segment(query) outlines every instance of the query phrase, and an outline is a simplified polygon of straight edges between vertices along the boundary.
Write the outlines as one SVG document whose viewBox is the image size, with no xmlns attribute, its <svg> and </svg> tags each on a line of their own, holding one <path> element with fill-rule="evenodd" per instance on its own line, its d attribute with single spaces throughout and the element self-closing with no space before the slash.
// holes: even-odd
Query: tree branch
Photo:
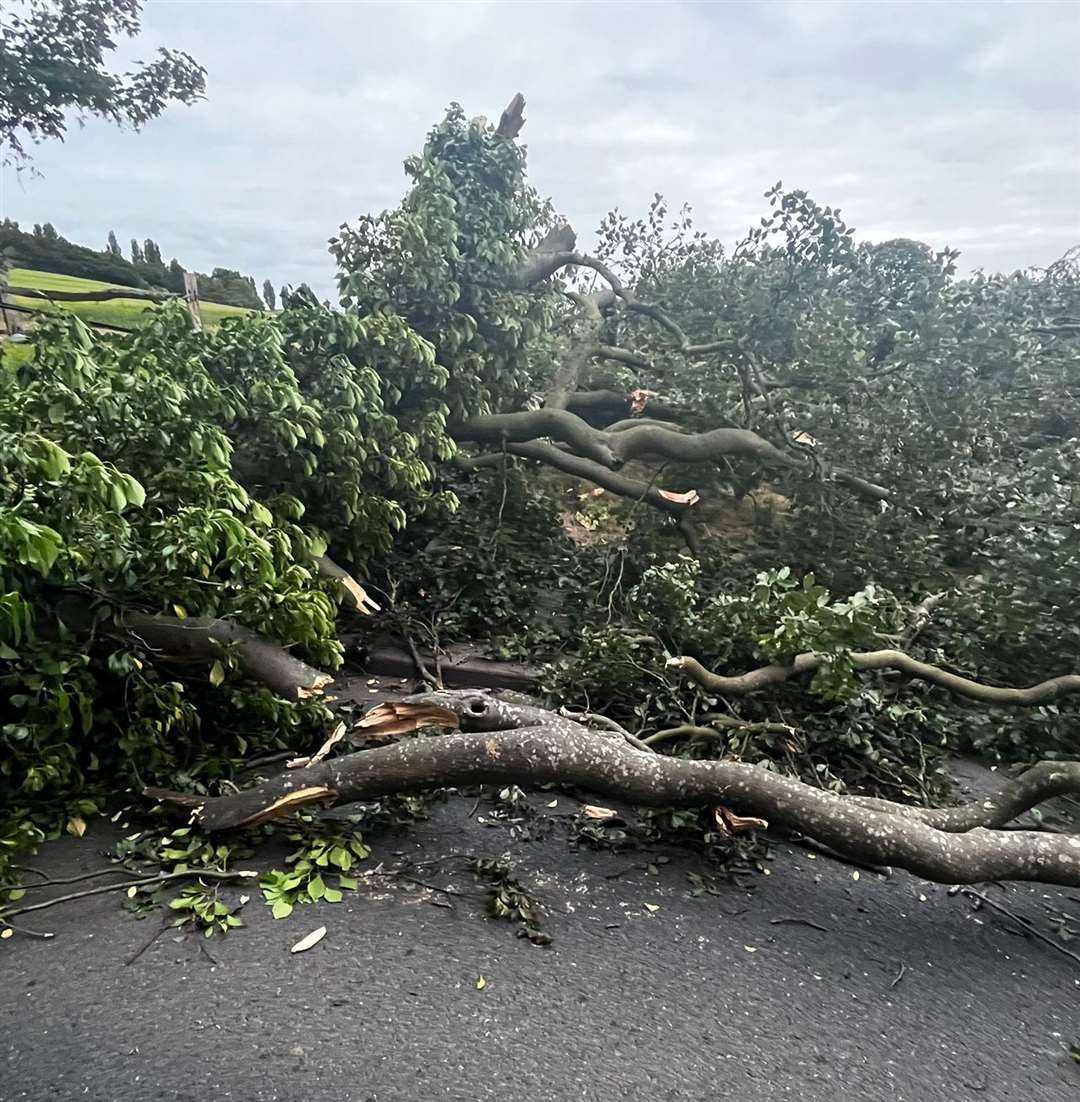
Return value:
<svg viewBox="0 0 1080 1102">
<path fill-rule="evenodd" d="M 730 761 L 694 761 L 641 753 L 611 736 L 563 724 L 411 740 L 345 756 L 282 775 L 249 790 L 218 798 L 186 797 L 151 789 L 144 794 L 184 807 L 194 807 L 193 818 L 208 830 L 233 829 L 315 801 L 366 801 L 388 795 L 442 787 L 509 783 L 576 787 L 644 806 L 726 805 L 742 814 L 764 818 L 775 828 L 800 832 L 852 859 L 875 865 L 895 865 L 936 882 L 959 883 L 1012 879 L 1080 886 L 1080 838 L 1036 832 L 975 829 L 963 834 L 944 832 L 916 819 L 883 811 L 756 766 Z M 450 694 L 425 694 L 441 703 Z"/>
<path fill-rule="evenodd" d="M 88 635 L 95 631 L 121 632 L 151 650 L 160 652 L 168 658 L 209 663 L 224 656 L 228 645 L 235 644 L 235 654 L 244 673 L 265 685 L 275 694 L 291 699 L 299 699 L 322 694 L 333 677 L 291 655 L 286 649 L 231 621 L 213 617 L 185 618 L 139 613 L 126 613 L 114 624 L 98 623 L 86 601 L 68 595 L 60 600 L 53 611 L 57 619 L 75 635 Z"/>
<path fill-rule="evenodd" d="M 1025 706 L 1037 704 L 1080 691 L 1080 674 L 1061 675 L 1027 688 L 989 686 L 920 661 L 899 650 L 885 649 L 871 652 L 852 652 L 847 656 L 857 670 L 894 669 L 913 677 L 928 681 L 956 694 L 982 703 Z M 737 676 L 723 676 L 708 671 L 692 656 L 671 657 L 666 665 L 679 669 L 709 692 L 727 695 L 746 695 L 815 670 L 825 661 L 825 656 L 808 652 L 799 655 L 788 665 L 771 664 Z"/>
</svg>

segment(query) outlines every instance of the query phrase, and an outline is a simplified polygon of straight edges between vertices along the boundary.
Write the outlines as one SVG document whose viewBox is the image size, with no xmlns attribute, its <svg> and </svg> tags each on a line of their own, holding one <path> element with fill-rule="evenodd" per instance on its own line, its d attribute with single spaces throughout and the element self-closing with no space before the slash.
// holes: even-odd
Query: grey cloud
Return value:
<svg viewBox="0 0 1080 1102">
<path fill-rule="evenodd" d="M 966 264 L 1006 269 L 1049 262 L 1080 238 L 1080 84 L 1074 59 L 1080 42 L 1080 6 L 1063 4 L 707 3 L 419 3 L 394 5 L 309 3 L 155 3 L 145 9 L 146 33 L 128 52 L 143 57 L 160 43 L 187 49 L 210 70 L 209 99 L 195 108 L 174 110 L 137 136 L 92 123 L 63 144 L 41 147 L 37 160 L 44 179 L 0 180 L 3 212 L 26 223 L 50 219 L 69 237 L 97 245 L 113 227 L 121 238 L 152 236 L 189 266 L 233 266 L 278 283 L 306 280 L 330 296 L 334 277 L 325 241 L 344 220 L 393 204 L 406 186 L 400 166 L 452 98 L 470 113 L 495 117 L 515 90 L 526 93 L 531 179 L 575 223 L 583 240 L 612 206 L 637 215 L 657 191 L 694 207 L 699 223 L 724 240 L 735 241 L 763 210 L 762 191 L 779 178 L 839 208 L 864 237 L 911 236 L 964 248 Z"/>
</svg>

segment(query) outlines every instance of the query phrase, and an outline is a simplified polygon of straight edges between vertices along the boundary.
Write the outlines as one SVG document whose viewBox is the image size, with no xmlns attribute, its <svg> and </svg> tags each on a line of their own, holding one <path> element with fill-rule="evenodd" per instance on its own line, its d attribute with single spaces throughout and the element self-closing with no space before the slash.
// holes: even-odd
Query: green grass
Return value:
<svg viewBox="0 0 1080 1102">
<path fill-rule="evenodd" d="M 34 354 L 34 348 L 29 344 L 9 344 L 5 342 L 0 344 L 0 368 L 13 371 L 31 360 Z"/>
<path fill-rule="evenodd" d="M 137 299 L 117 299 L 100 302 L 68 302 L 51 304 L 35 298 L 10 296 L 10 302 L 39 311 L 66 309 L 84 320 L 125 328 L 134 327 L 143 311 L 155 308 L 155 303 Z M 106 289 L 115 285 L 89 279 L 14 267 L 9 274 L 9 282 L 12 286 L 25 287 L 43 291 L 89 291 Z M 246 308 L 202 302 L 200 312 L 204 325 L 214 326 L 227 317 L 251 313 Z"/>
</svg>

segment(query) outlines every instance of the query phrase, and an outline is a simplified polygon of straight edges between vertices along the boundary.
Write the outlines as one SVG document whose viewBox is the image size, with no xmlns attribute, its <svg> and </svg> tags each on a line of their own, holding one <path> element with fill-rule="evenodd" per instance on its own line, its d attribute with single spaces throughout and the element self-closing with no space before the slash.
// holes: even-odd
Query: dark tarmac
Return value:
<svg viewBox="0 0 1080 1102">
<path fill-rule="evenodd" d="M 247 928 L 210 940 L 167 931 L 129 966 L 124 962 L 159 929 L 158 917 L 136 920 L 122 910 L 119 892 L 49 909 L 20 921 L 57 935 L 46 942 L 17 936 L 0 944 L 0 1029 L 5 1057 L 0 1093 L 3 1102 L 53 1099 L 380 1102 L 415 1099 L 650 1100 L 882 1099 L 1053 1102 L 1080 1099 L 1080 1068 L 1066 1051 L 1080 1036 L 1080 966 L 968 898 L 901 873 L 885 878 L 780 841 L 773 846 L 769 873 L 693 898 L 688 872 L 707 872 L 698 859 L 673 850 L 609 852 L 570 848 L 563 816 L 576 811 L 580 801 L 551 793 L 533 803 L 554 822 L 541 840 L 513 839 L 506 823 L 490 824 L 484 804 L 454 796 L 408 832 L 371 836 L 370 868 L 425 860 L 425 881 L 468 894 L 454 897 L 383 875 L 364 878 L 341 904 L 300 907 L 286 920 L 274 921 L 256 891 L 243 913 Z M 512 925 L 487 919 L 476 879 L 454 855 L 510 856 L 516 873 L 542 903 L 554 944 L 539 948 L 515 937 Z M 85 837 L 47 844 L 31 863 L 57 877 L 100 867 L 116 835 L 95 824 Z M 1028 885 L 987 886 L 991 897 L 1048 932 L 1048 907 L 1080 916 L 1080 891 Z M 323 923 L 329 932 L 316 948 L 291 956 L 289 946 Z"/>
</svg>

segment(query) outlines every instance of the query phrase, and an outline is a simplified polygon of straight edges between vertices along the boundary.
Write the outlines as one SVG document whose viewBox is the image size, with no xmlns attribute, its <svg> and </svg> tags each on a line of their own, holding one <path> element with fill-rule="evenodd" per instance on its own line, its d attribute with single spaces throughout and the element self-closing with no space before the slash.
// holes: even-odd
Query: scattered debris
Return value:
<svg viewBox="0 0 1080 1102">
<path fill-rule="evenodd" d="M 290 952 L 294 954 L 306 951 L 318 944 L 325 936 L 327 932 L 326 926 L 321 926 L 307 935 L 291 947 Z"/>
</svg>

